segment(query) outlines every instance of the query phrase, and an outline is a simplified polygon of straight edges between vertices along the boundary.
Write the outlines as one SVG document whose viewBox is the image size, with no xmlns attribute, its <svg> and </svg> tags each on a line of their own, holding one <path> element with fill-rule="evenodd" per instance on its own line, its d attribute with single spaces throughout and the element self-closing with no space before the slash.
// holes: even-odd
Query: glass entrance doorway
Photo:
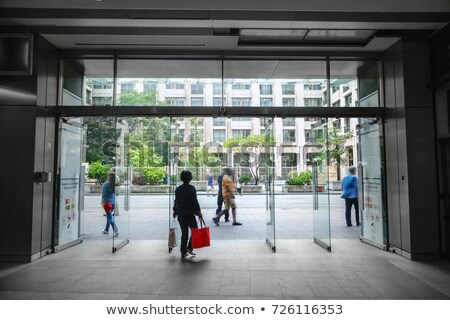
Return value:
<svg viewBox="0 0 450 320">
<path fill-rule="evenodd" d="M 108 241 L 114 253 L 131 239 L 167 241 L 168 231 L 171 226 L 174 191 L 181 182 L 179 177 L 182 170 L 190 170 L 193 175 L 192 184 L 196 187 L 200 204 L 207 223 L 211 228 L 212 241 L 243 240 L 260 240 L 266 242 L 274 252 L 282 240 L 312 240 L 331 252 L 332 240 L 370 238 L 369 229 L 363 229 L 371 223 L 362 217 L 371 217 L 375 204 L 367 205 L 368 194 L 373 191 L 373 179 L 382 179 L 382 176 L 368 177 L 368 169 L 379 167 L 375 160 L 375 155 L 381 156 L 381 146 L 377 150 L 374 144 L 380 143 L 380 131 L 367 121 L 356 119 L 308 118 L 274 118 L 150 117 L 84 117 L 61 122 L 61 184 L 70 180 L 77 203 L 65 195 L 59 197 L 62 206 L 77 214 L 78 230 L 73 231 L 74 239 L 58 242 L 63 245 L 79 239 Z M 219 189 L 218 178 L 223 167 L 230 167 L 235 171 L 234 179 L 236 191 L 237 219 L 243 226 L 232 226 L 233 218 L 231 214 L 216 227 L 211 220 L 219 211 Z M 360 169 L 358 173 L 362 228 L 355 223 L 351 229 L 345 225 L 345 202 L 341 197 L 341 182 L 349 168 L 358 164 Z M 115 176 L 115 205 L 113 217 L 117 230 L 105 227 L 107 218 L 101 204 L 102 186 L 110 172 Z M 383 201 L 377 198 L 370 203 Z"/>
</svg>

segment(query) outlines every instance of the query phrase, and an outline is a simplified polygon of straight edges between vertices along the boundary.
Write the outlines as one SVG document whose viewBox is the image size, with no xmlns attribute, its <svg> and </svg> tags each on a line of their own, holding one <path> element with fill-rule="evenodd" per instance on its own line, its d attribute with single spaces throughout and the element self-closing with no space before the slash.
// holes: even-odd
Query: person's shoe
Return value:
<svg viewBox="0 0 450 320">
<path fill-rule="evenodd" d="M 354 226 L 351 224 L 347 224 L 347 228 L 348 227 Z"/>
<path fill-rule="evenodd" d="M 357 223 L 357 226 L 360 226 L 360 223 Z"/>
<path fill-rule="evenodd" d="M 230 220 L 228 219 L 226 219 L 225 222 L 230 222 Z"/>
<path fill-rule="evenodd" d="M 233 222 L 232 225 L 235 226 L 242 225 L 242 223 L 238 222 Z"/>
<path fill-rule="evenodd" d="M 108 234 L 109 232 L 104 229 L 102 232 L 104 234 Z"/>
<path fill-rule="evenodd" d="M 213 217 L 212 220 L 216 226 L 220 226 L 219 223 L 219 219 L 217 217 Z"/>
<path fill-rule="evenodd" d="M 197 255 L 193 252 L 193 250 L 192 249 L 186 249 L 187 253 L 193 256 Z"/>
<path fill-rule="evenodd" d="M 114 237 L 117 237 L 119 234 L 119 232 L 115 232 L 114 235 Z"/>
<path fill-rule="evenodd" d="M 188 257 L 188 254 L 186 253 L 182 253 L 181 256 L 182 259 L 184 259 Z"/>
</svg>

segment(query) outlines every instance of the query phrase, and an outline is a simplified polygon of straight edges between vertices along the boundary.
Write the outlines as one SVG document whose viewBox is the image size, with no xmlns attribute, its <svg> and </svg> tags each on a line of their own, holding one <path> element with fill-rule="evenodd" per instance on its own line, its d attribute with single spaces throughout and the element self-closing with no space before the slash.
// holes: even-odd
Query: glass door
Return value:
<svg viewBox="0 0 450 320">
<path fill-rule="evenodd" d="M 59 127 L 59 138 L 60 144 L 58 164 L 57 193 L 58 198 L 54 230 L 54 244 L 55 252 L 77 244 L 81 242 L 80 233 L 80 198 L 82 151 L 83 135 L 82 118 L 75 119 L 61 119 Z"/>
<path fill-rule="evenodd" d="M 329 251 L 331 251 L 331 238 L 330 215 L 329 193 L 328 186 L 330 165 L 329 167 L 329 154 L 328 133 L 329 128 L 328 127 L 327 119 L 322 119 L 312 130 L 313 141 L 314 139 L 318 149 L 312 160 L 312 176 L 313 190 L 312 194 L 313 198 L 313 239 L 318 244 Z"/>
<path fill-rule="evenodd" d="M 116 118 L 115 129 L 115 159 L 114 157 L 115 167 L 112 168 L 112 171 L 115 175 L 115 203 L 113 215 L 113 219 L 115 227 L 111 233 L 112 237 L 112 252 L 114 253 L 129 242 L 130 232 L 130 201 L 131 169 L 129 165 L 130 133 L 130 126 L 127 118 Z"/>
<path fill-rule="evenodd" d="M 372 120 L 366 119 L 362 119 L 359 128 L 359 163 L 358 167 L 359 193 L 359 204 L 362 225 L 361 232 L 361 240 L 368 243 L 386 250 L 387 244 L 387 219 L 386 208 L 384 204 L 385 192 L 383 150 L 383 135 L 382 124 Z"/>
<path fill-rule="evenodd" d="M 276 249 L 276 240 L 275 217 L 275 193 L 274 189 L 275 181 L 274 153 L 275 145 L 273 130 L 273 118 L 263 118 L 264 130 L 263 132 L 264 136 L 264 153 L 260 154 L 259 156 L 264 158 L 259 160 L 263 165 L 265 170 L 264 175 L 266 202 L 266 242 L 275 253 Z"/>
</svg>

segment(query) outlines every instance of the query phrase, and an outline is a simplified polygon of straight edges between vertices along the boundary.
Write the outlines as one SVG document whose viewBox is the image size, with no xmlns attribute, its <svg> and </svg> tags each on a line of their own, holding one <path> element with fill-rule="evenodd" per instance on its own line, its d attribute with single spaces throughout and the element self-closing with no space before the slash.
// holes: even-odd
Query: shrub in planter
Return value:
<svg viewBox="0 0 450 320">
<path fill-rule="evenodd" d="M 251 181 L 251 177 L 247 175 L 243 175 L 240 177 L 241 183 L 246 184 Z"/>
<path fill-rule="evenodd" d="M 143 168 L 142 173 L 143 176 L 146 183 L 150 185 L 156 185 L 161 184 L 165 176 L 165 172 L 163 168 Z"/>
<path fill-rule="evenodd" d="M 312 172 L 310 171 L 304 171 L 300 173 L 299 174 L 295 172 L 291 172 L 290 171 L 289 176 L 290 178 L 285 182 L 289 185 L 307 185 L 311 184 L 312 180 Z"/>
<path fill-rule="evenodd" d="M 104 182 L 106 179 L 109 169 L 105 166 L 99 162 L 94 162 L 89 165 L 89 168 L 87 174 L 89 179 L 96 179 L 100 184 Z"/>
</svg>

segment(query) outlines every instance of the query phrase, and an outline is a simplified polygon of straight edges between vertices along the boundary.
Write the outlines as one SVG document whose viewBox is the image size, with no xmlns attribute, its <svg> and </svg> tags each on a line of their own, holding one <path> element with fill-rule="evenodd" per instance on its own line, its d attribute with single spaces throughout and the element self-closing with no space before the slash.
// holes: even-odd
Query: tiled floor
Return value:
<svg viewBox="0 0 450 320">
<path fill-rule="evenodd" d="M 347 228 L 343 216 L 343 202 L 338 195 L 330 195 L 330 219 L 332 243 L 332 253 L 327 251 L 312 241 L 313 236 L 312 197 L 307 195 L 285 196 L 281 195 L 276 198 L 276 254 L 266 244 L 266 225 L 265 196 L 247 196 L 237 197 L 239 219 L 245 225 L 237 227 L 224 223 L 219 227 L 211 226 L 211 247 L 197 250 L 197 257 L 181 261 L 177 247 L 169 255 L 167 245 L 167 236 L 169 216 L 168 200 L 163 197 L 137 196 L 132 199 L 132 209 L 127 217 L 124 211 L 116 218 L 121 232 L 119 238 L 129 237 L 131 242 L 112 255 L 112 235 L 103 235 L 101 231 L 105 220 L 102 214 L 98 197 L 86 197 L 86 210 L 82 226 L 86 240 L 81 244 L 42 258 L 30 264 L 0 264 L 0 299 L 245 299 L 450 299 L 450 261 L 441 261 L 430 263 L 410 261 L 393 253 L 383 251 L 359 241 L 360 230 L 356 227 Z M 199 199 L 207 222 L 212 220 L 216 198 L 200 195 Z"/>
<path fill-rule="evenodd" d="M 178 251 L 167 252 L 166 241 L 151 241 L 139 240 L 131 242 L 113 255 L 110 250 L 111 243 L 107 241 L 86 241 L 79 245 L 45 257 L 33 263 L 24 265 L 0 264 L 0 299 L 221 299 L 448 299 L 450 295 L 450 263 L 442 261 L 433 263 L 413 262 L 392 253 L 382 251 L 356 240 L 335 240 L 331 254 L 309 240 L 278 240 L 277 252 L 273 253 L 262 240 L 213 240 L 211 247 L 197 250 L 197 255 L 194 259 L 180 260 Z"/>
</svg>

